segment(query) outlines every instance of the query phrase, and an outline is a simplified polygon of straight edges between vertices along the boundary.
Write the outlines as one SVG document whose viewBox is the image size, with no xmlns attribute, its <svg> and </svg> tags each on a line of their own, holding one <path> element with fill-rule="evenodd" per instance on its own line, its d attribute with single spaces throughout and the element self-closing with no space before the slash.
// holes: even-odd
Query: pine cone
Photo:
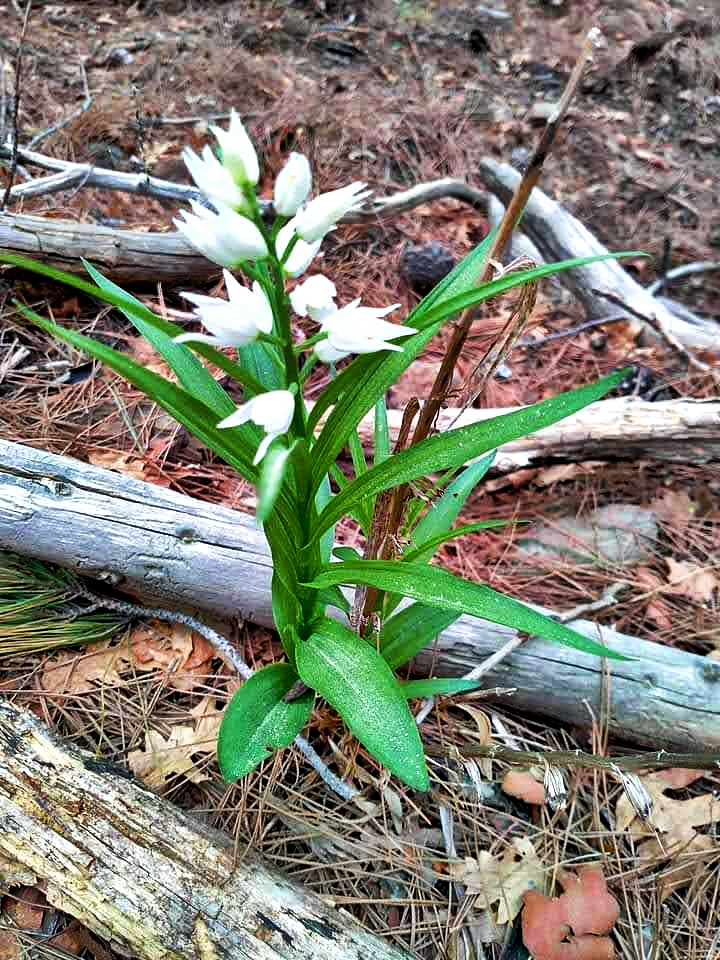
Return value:
<svg viewBox="0 0 720 960">
<path fill-rule="evenodd" d="M 452 270 L 456 263 L 455 258 L 451 251 L 441 243 L 435 241 L 421 245 L 406 245 L 400 260 L 400 275 L 416 293 L 423 295 L 427 293 Z"/>
</svg>

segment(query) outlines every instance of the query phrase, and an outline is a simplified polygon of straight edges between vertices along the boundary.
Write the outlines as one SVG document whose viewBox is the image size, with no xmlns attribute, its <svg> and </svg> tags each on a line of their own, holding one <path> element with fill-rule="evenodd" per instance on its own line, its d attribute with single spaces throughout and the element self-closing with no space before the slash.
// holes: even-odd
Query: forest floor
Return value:
<svg viewBox="0 0 720 960">
<path fill-rule="evenodd" d="M 77 3 L 32 3 L 21 66 L 19 141 L 52 156 L 189 183 L 179 152 L 208 142 L 208 120 L 222 123 L 233 106 L 245 121 L 262 157 L 261 193 L 267 195 L 290 150 L 305 152 L 323 191 L 362 179 L 381 197 L 439 177 L 458 177 L 482 189 L 477 162 L 483 155 L 520 166 L 529 157 L 549 108 L 560 95 L 589 26 L 599 26 L 604 38 L 546 165 L 541 185 L 610 249 L 646 251 L 625 265 L 644 286 L 678 265 L 720 258 L 720 29 L 699 6 L 689 2 L 490 0 L 487 5 L 400 0 L 264 0 L 220 3 L 88 0 Z M 183 735 L 200 716 L 215 717 L 228 697 L 228 673 L 193 639 L 156 623 L 126 630 L 138 667 L 107 678 L 109 640 L 95 647 L 81 670 L 66 670 L 69 653 L 48 650 L 2 657 L 0 683 L 82 747 L 131 765 L 149 751 L 146 730 L 160 731 L 169 750 L 157 787 L 177 804 L 198 811 L 281 869 L 351 910 L 370 928 L 424 957 L 523 958 L 518 903 L 504 911 L 501 887 L 456 899 L 445 818 L 386 778 L 327 711 L 316 713 L 311 738 L 328 758 L 344 754 L 348 776 L 375 802 L 374 815 L 342 805 L 292 751 L 285 751 L 238 786 L 225 786 L 215 765 L 212 737 L 201 748 Z M 657 533 L 643 556 L 597 558 L 591 565 L 553 551 L 522 559 L 510 530 L 481 532 L 445 547 L 440 557 L 448 568 L 559 612 L 596 599 L 618 580 L 638 585 L 597 618 L 623 632 L 716 658 L 720 657 L 720 484 L 716 466 L 620 460 L 518 472 L 477 492 L 462 517 L 469 522 L 513 515 L 552 525 L 610 504 L 651 515 Z M 528 872 L 602 859 L 609 889 L 622 908 L 612 936 L 619 957 L 720 958 L 720 804 L 693 848 L 672 854 L 613 827 L 623 795 L 617 783 L 589 770 L 568 771 L 571 812 L 555 815 L 502 792 L 498 764 L 454 770 L 441 801 L 453 822 L 454 857 L 493 865 L 516 858 Z M 105 335 L 147 363 L 151 356 L 121 318 L 59 288 L 0 273 L 0 429 L 2 436 L 162 484 L 189 495 L 251 512 L 253 491 L 127 385 L 100 370 L 83 368 L 83 356 L 31 329 L 10 305 L 13 294 L 86 332 Z M 543 284 L 527 333 L 542 342 L 513 352 L 505 378 L 492 380 L 480 402 L 489 408 L 529 403 L 631 363 L 640 371 L 628 390 L 654 397 L 717 398 L 717 383 L 663 342 L 639 345 L 640 324 L 633 320 L 544 343 L 542 338 L 589 319 L 567 293 Z M 439 242 L 458 260 L 488 232 L 482 212 L 446 198 L 376 224 L 340 227 L 324 243 L 322 267 L 335 281 L 341 303 L 359 296 L 369 305 L 418 302 L 399 266 L 405 246 Z M 590 733 L 524 716 L 511 708 L 467 697 L 438 708 L 431 721 L 474 743 L 490 737 L 535 749 L 608 748 L 600 723 Z M 169 201 L 83 187 L 30 199 L 12 210 L 145 231 L 168 231 L 178 208 Z M 24 4 L 0 2 L 0 126 L 8 133 Z M 720 320 L 720 272 L 705 272 L 672 284 L 669 293 L 696 313 Z M 685 780 L 671 774 L 656 786 L 681 821 L 687 799 L 718 794 L 720 775 Z M 484 311 L 464 350 L 460 374 L 471 371 L 509 316 L 506 303 Z M 390 395 L 391 406 L 426 393 L 444 350 L 440 337 Z M 45 907 L 37 890 L 4 898 L 6 925 L 40 923 Z M 254 666 L 277 653 L 271 632 L 244 622 L 236 635 Z M 153 308 L 187 309 L 176 287 L 132 288 Z M 104 947 L 86 933 L 57 945 L 79 955 L 105 957 Z M 0 931 L 0 960 L 21 955 L 16 939 Z M 702 31 L 671 31 L 685 20 L 709 17 Z M 181 649 L 186 662 L 180 681 L 166 667 Z M 701 573 L 677 588 L 677 568 Z M 0 165 L 0 190 L 9 171 Z"/>
</svg>

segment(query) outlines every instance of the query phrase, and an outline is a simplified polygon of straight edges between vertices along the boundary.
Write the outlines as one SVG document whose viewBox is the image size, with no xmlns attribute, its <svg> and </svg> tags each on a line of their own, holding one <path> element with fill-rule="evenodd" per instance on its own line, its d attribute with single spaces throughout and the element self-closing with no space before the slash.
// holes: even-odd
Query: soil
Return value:
<svg viewBox="0 0 720 960">
<path fill-rule="evenodd" d="M 7 138 L 12 126 L 14 84 L 20 69 L 19 140 L 48 155 L 190 183 L 180 156 L 182 146 L 210 143 L 208 122 L 222 123 L 233 106 L 244 120 L 262 157 L 260 192 L 269 198 L 274 178 L 292 149 L 306 153 L 322 191 L 363 179 L 380 196 L 442 176 L 458 177 L 482 189 L 477 160 L 485 154 L 521 167 L 529 157 L 548 111 L 560 96 L 588 27 L 599 26 L 603 39 L 545 166 L 541 185 L 610 248 L 648 252 L 627 265 L 645 285 L 679 264 L 720 259 L 720 27 L 711 3 L 532 0 L 436 3 L 411 0 L 260 0 L 252 2 L 33 2 L 20 61 L 16 58 L 24 5 L 0 2 L 0 127 Z M 17 318 L 9 298 L 19 293 L 38 310 L 122 346 L 145 363 L 153 360 L 122 319 L 56 287 L 0 273 L 2 433 L 6 438 L 126 469 L 130 453 L 140 476 L 195 496 L 249 509 L 254 501 L 244 485 L 131 389 L 94 369 L 80 353 L 48 341 Z M 271 860 L 337 899 L 342 894 L 364 922 L 427 958 L 458 947 L 446 901 L 422 888 L 422 864 L 409 884 L 391 877 L 392 854 L 378 852 L 382 831 L 364 837 L 367 877 L 332 865 L 331 841 L 316 838 L 300 856 L 293 811 L 302 776 L 276 767 L 263 772 L 242 799 L 215 779 L 201 789 L 183 780 L 167 791 L 179 803 L 209 810 L 213 821 L 256 845 Z M 645 568 L 643 587 L 664 576 L 666 557 L 715 569 L 720 553 L 720 483 L 710 467 L 621 463 L 580 471 L 544 487 L 533 474 L 502 484 L 469 505 L 467 521 L 514 515 L 532 518 L 568 516 L 608 503 L 665 504 L 656 556 Z M 637 324 L 627 322 L 512 354 L 507 378 L 493 380 L 480 402 L 490 407 L 530 402 L 631 362 L 640 370 L 628 389 L 694 397 L 717 396 L 717 385 L 664 344 L 639 348 Z M 440 200 L 378 225 L 342 227 L 328 237 L 320 266 L 333 277 L 342 303 L 359 296 L 369 305 L 418 301 L 399 265 L 407 246 L 439 243 L 458 260 L 488 232 L 483 214 L 455 200 Z M 540 559 L 531 572 L 512 563 L 509 535 L 488 531 L 447 548 L 442 559 L 454 571 L 485 579 L 521 597 L 563 609 L 599 596 L 618 570 L 562 569 Z M 609 618 L 619 630 L 717 655 L 717 593 L 711 604 L 676 595 L 655 602 L 619 602 Z M 81 187 L 24 201 L 23 211 L 152 232 L 170 230 L 176 204 Z M 543 286 L 528 332 L 540 337 L 586 320 L 579 306 L 555 285 Z M 720 320 L 720 271 L 696 274 L 669 286 L 668 293 L 695 312 Z M 507 318 L 506 303 L 485 311 L 468 342 L 459 373 L 468 374 Z M 701 932 L 658 932 L 657 956 L 709 957 L 710 920 Z M 434 345 L 391 395 L 394 405 L 427 393 L 442 353 L 443 342 Z M 264 842 L 263 790 L 280 781 L 284 799 L 273 802 L 283 838 Z M 70 708 L 48 710 L 61 730 L 93 750 L 98 744 Z M 160 309 L 187 309 L 178 288 L 134 290 Z M 572 733 L 535 726 L 531 718 L 514 718 L 516 732 L 565 743 Z M 245 625 L 244 640 L 258 662 L 273 652 L 269 635 Z M 153 722 L 181 715 L 177 690 L 159 697 Z M 439 830 L 436 813 L 413 811 L 413 830 Z M 344 734 L 332 721 L 318 719 L 315 733 L 333 743 Z M 414 895 L 421 904 L 419 930 L 405 910 Z M 627 956 L 636 955 L 627 927 L 617 946 Z M 360 754 L 359 766 L 374 785 L 379 772 Z M 487 957 L 512 956 L 490 937 Z M 113 759 L 125 759 L 127 745 L 118 732 Z M 590 809 L 588 782 L 575 784 Z M 18 680 L 18 694 L 40 696 Z M 8 181 L 8 168 L 0 165 L 0 188 Z M 669 906 L 684 910 L 680 892 Z M 15 182 L 32 175 L 20 166 Z"/>
</svg>

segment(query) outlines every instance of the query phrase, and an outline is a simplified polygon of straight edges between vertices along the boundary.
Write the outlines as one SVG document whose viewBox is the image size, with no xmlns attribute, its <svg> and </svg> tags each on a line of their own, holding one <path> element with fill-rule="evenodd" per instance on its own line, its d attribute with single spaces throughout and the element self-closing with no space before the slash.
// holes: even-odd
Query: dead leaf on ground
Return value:
<svg viewBox="0 0 720 960">
<path fill-rule="evenodd" d="M 132 453 L 125 453 L 113 450 L 91 450 L 88 454 L 88 461 L 95 466 L 125 474 L 139 480 L 145 480 L 146 465 L 143 459 Z"/>
<path fill-rule="evenodd" d="M 667 592 L 674 595 L 682 596 L 695 602 L 706 603 L 710 602 L 720 587 L 720 580 L 714 571 L 695 564 L 675 560 L 667 556 L 666 561 L 669 571 L 668 579 L 671 585 Z"/>
<path fill-rule="evenodd" d="M 215 650 L 209 641 L 183 624 L 174 624 L 155 620 L 137 625 L 130 634 L 130 648 L 132 661 L 140 671 L 161 670 L 168 672 L 168 684 L 174 688 L 186 692 L 194 690 L 200 678 L 206 676 L 209 671 L 209 663 L 215 655 Z"/>
<path fill-rule="evenodd" d="M 509 795 L 518 798 L 531 805 L 545 805 L 546 799 L 544 785 L 536 779 L 530 771 L 509 770 L 502 779 L 502 790 Z"/>
<path fill-rule="evenodd" d="M 672 630 L 673 622 L 670 607 L 659 595 L 666 585 L 662 579 L 646 567 L 641 567 L 636 570 L 635 576 L 638 587 L 643 593 L 656 593 L 650 597 L 646 608 L 645 615 L 647 619 L 655 623 L 660 630 Z"/>
<path fill-rule="evenodd" d="M 608 892 L 601 866 L 579 867 L 577 873 L 561 870 L 558 878 L 565 892 L 558 898 L 550 898 L 532 889 L 525 895 L 522 919 L 523 941 L 535 960 L 612 960 L 615 954 L 612 941 L 605 935 L 611 931 L 619 915 L 618 903 Z"/>
<path fill-rule="evenodd" d="M 54 694 L 80 695 L 95 690 L 98 682 L 107 685 L 115 685 L 123 682 L 119 671 L 129 662 L 129 657 L 126 649 L 107 642 L 88 646 L 82 651 L 60 652 L 46 661 L 39 676 L 39 686 L 43 691 Z"/>
<path fill-rule="evenodd" d="M 664 791 L 682 788 L 702 776 L 702 771 L 677 769 L 649 774 L 642 777 L 642 782 L 653 800 L 653 809 L 647 821 L 640 820 L 625 793 L 619 798 L 615 813 L 617 830 L 626 830 L 632 825 L 634 833 L 648 836 L 657 832 L 660 842 L 656 847 L 644 844 L 644 856 L 649 857 L 655 850 L 662 859 L 682 852 L 705 849 L 703 843 L 698 843 L 695 838 L 701 836 L 694 828 L 720 822 L 720 800 L 710 793 L 684 800 L 668 797 Z"/>
<path fill-rule="evenodd" d="M 685 533 L 697 510 L 697 506 L 686 492 L 669 489 L 664 491 L 662 496 L 652 501 L 650 505 L 660 522 L 669 529 L 677 533 Z"/>
<path fill-rule="evenodd" d="M 544 886 L 545 871 L 531 842 L 524 838 L 516 838 L 499 859 L 487 851 L 481 851 L 477 859 L 466 856 L 464 863 L 450 865 L 450 875 L 457 882 L 465 885 L 469 893 L 479 894 L 483 910 L 499 900 L 496 921 L 499 925 L 512 921 L 522 908 L 523 897 L 527 892 Z"/>
<path fill-rule="evenodd" d="M 128 764 L 133 773 L 152 788 L 159 790 L 166 786 L 168 779 L 181 774 L 195 784 L 210 780 L 210 774 L 199 768 L 193 757 L 200 755 L 215 755 L 216 741 L 223 711 L 217 709 L 215 698 L 208 695 L 190 712 L 195 719 L 194 725 L 180 725 L 173 728 L 167 738 L 157 731 L 149 730 L 146 735 L 144 749 L 131 751 L 128 756 Z"/>
</svg>

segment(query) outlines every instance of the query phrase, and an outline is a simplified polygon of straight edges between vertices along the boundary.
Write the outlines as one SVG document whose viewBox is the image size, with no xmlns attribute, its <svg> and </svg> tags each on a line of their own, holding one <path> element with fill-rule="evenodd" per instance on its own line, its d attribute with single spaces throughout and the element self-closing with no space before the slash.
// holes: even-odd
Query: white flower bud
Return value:
<svg viewBox="0 0 720 960">
<path fill-rule="evenodd" d="M 294 216 L 302 205 L 306 201 L 311 189 L 311 172 L 309 163 L 306 157 L 299 153 L 291 153 L 290 157 L 280 172 L 275 182 L 273 203 L 276 213 L 285 216 Z"/>
</svg>

